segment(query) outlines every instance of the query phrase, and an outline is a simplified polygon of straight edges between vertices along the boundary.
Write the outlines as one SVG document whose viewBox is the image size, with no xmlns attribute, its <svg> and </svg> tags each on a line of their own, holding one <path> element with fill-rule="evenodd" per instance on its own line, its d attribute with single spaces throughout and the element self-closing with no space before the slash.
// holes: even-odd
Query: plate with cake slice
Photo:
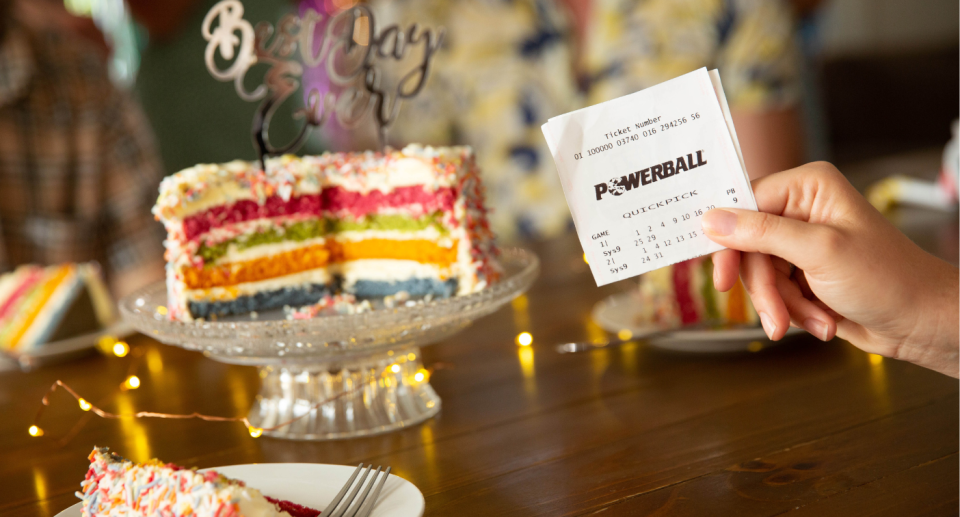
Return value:
<svg viewBox="0 0 960 517">
<path fill-rule="evenodd" d="M 317 517 L 356 470 L 355 466 L 297 463 L 235 465 L 201 470 L 189 469 L 155 460 L 140 464 L 129 461 L 103 448 L 95 448 L 90 455 L 91 464 L 77 494 L 83 501 L 59 513 L 56 517 L 80 517 L 85 508 L 91 517 L 111 515 L 180 515 L 188 513 L 194 517 Z M 423 514 L 425 505 L 422 493 L 409 481 L 391 474 L 386 481 L 373 509 L 372 517 L 418 517 Z"/>
<path fill-rule="evenodd" d="M 99 266 L 95 262 L 83 263 L 70 263 L 48 266 L 26 264 L 0 276 L 0 369 L 29 369 L 45 364 L 66 360 L 91 351 L 103 336 L 123 337 L 133 332 L 131 325 L 118 321 L 114 303 L 103 280 Z"/>
<path fill-rule="evenodd" d="M 700 257 L 643 274 L 636 289 L 612 295 L 597 303 L 593 308 L 592 317 L 603 329 L 620 336 L 628 335 L 637 339 L 645 339 L 653 346 L 677 351 L 711 353 L 754 351 L 780 343 L 769 340 L 760 325 L 758 316 L 743 286 L 739 281 L 727 292 L 716 291 L 712 283 L 712 262 L 710 257 Z M 785 335 L 792 336 L 803 331 L 791 327 Z"/>
</svg>

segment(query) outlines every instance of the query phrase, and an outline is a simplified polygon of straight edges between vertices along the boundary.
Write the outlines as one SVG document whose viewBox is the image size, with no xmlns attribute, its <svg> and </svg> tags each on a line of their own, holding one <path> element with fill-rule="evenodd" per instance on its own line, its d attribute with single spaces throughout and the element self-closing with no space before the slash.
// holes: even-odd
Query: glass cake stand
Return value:
<svg viewBox="0 0 960 517">
<path fill-rule="evenodd" d="M 318 315 L 311 319 L 286 320 L 281 310 L 214 321 L 179 322 L 166 317 L 167 294 L 163 282 L 147 286 L 119 301 L 122 317 L 139 331 L 163 343 L 197 351 L 224 363 L 258 366 L 262 385 L 248 418 L 253 426 L 263 428 L 263 434 L 278 438 L 309 440 L 343 439 L 387 432 L 422 422 L 440 412 L 441 401 L 429 383 L 421 362 L 420 347 L 452 336 L 477 319 L 491 313 L 528 289 L 539 273 L 539 260 L 533 253 L 520 249 L 505 249 L 499 259 L 505 271 L 500 281 L 475 294 L 394 307 L 378 303 L 374 310 L 356 314 Z"/>
</svg>

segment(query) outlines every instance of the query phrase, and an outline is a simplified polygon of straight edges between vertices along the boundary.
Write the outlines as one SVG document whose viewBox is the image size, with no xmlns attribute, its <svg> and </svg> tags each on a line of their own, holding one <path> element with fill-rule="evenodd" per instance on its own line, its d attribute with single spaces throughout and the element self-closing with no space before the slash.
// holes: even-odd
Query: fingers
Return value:
<svg viewBox="0 0 960 517">
<path fill-rule="evenodd" d="M 711 210 L 702 216 L 702 226 L 705 233 L 710 239 L 729 248 L 747 252 L 757 252 L 780 257 L 807 271 L 813 271 L 834 264 L 838 258 L 838 253 L 843 249 L 844 241 L 838 230 L 824 225 L 808 223 L 766 213 L 739 209 L 725 208 Z"/>
<path fill-rule="evenodd" d="M 819 339 L 827 342 L 836 335 L 837 325 L 834 319 L 823 309 L 812 301 L 804 297 L 800 287 L 784 274 L 776 274 L 777 289 L 789 313 L 790 319 L 797 325 Z"/>
<path fill-rule="evenodd" d="M 713 280 L 715 288 L 719 291 L 725 292 L 732 288 L 739 278 L 740 260 L 740 252 L 732 249 L 726 249 L 714 253 L 712 257 L 713 267 Z"/>
<path fill-rule="evenodd" d="M 836 208 L 835 203 L 843 199 L 858 198 L 856 191 L 845 177 L 831 164 L 824 162 L 814 162 L 786 171 L 764 177 L 751 183 L 757 203 L 759 211 L 810 222 L 821 222 L 823 215 L 822 211 L 831 212 L 828 207 Z"/>
<path fill-rule="evenodd" d="M 779 291 L 775 270 L 769 256 L 758 253 L 747 253 L 742 256 L 742 276 L 744 285 L 752 300 L 765 332 L 770 339 L 775 341 L 781 339 L 787 331 L 790 321 L 790 314 Z"/>
</svg>

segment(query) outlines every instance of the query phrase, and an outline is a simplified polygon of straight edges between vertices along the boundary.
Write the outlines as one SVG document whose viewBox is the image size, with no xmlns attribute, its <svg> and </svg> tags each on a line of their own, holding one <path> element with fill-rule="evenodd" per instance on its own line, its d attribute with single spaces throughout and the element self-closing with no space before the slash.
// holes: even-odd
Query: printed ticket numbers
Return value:
<svg viewBox="0 0 960 517">
<path fill-rule="evenodd" d="M 700 217 L 710 209 L 728 207 L 757 210 L 756 204 L 718 73 L 704 68 L 638 92 L 550 119 L 542 129 L 555 160 L 564 193 L 591 270 L 599 286 L 723 249 L 703 235 Z"/>
</svg>

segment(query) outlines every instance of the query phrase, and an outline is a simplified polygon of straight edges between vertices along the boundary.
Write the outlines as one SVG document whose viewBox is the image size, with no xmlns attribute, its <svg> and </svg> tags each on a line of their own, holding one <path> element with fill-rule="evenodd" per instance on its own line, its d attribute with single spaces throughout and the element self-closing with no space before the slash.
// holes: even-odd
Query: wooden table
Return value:
<svg viewBox="0 0 960 517">
<path fill-rule="evenodd" d="M 426 497 L 427 515 L 717 515 L 957 515 L 958 507 L 958 381 L 909 364 L 868 355 L 839 340 L 824 344 L 807 336 L 753 353 L 710 356 L 663 352 L 642 343 L 569 356 L 554 353 L 554 343 L 592 338 L 601 331 L 588 320 L 592 304 L 626 285 L 597 289 L 583 264 L 576 240 L 568 238 L 533 247 L 543 260 L 543 273 L 526 301 L 485 318 L 460 335 L 423 351 L 427 365 L 443 362 L 453 367 L 436 371 L 431 381 L 444 403 L 440 416 L 400 432 L 356 440 L 314 443 L 251 437 L 241 424 L 160 420 L 110 421 L 93 418 L 64 446 L 56 441 L 86 415 L 66 393 L 57 393 L 41 424 L 47 435 L 36 439 L 26 433 L 46 389 L 59 378 L 107 410 L 245 415 L 258 390 L 258 377 L 254 368 L 225 365 L 141 336 L 128 340 L 146 353 L 137 373 L 143 385 L 135 391 L 119 391 L 133 359 L 96 356 L 30 373 L 0 373 L 0 514 L 7 516 L 52 515 L 73 504 L 93 445 L 106 445 L 135 461 L 155 457 L 185 465 L 206 467 L 257 462 L 375 463 L 392 465 L 395 473 L 415 483 Z M 519 348 L 513 339 L 523 329 L 534 334 L 533 347 Z"/>
</svg>

